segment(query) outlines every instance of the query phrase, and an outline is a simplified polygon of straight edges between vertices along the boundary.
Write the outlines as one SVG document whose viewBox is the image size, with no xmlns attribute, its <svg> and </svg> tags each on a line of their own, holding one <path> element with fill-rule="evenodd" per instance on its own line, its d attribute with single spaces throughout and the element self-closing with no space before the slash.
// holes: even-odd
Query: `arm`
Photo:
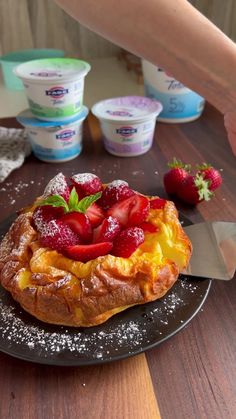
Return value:
<svg viewBox="0 0 236 419">
<path fill-rule="evenodd" d="M 196 91 L 210 102 L 226 116 L 226 120 L 236 119 L 236 82 L 236 45 L 214 25 L 185 0 L 121 0 L 117 1 L 113 0 L 54 0 L 65 10 L 84 25 L 106 38 L 139 56 L 145 58 L 154 64 L 158 65 L 174 74 L 176 78 L 192 89 Z M 233 150 L 236 155 L 236 137 L 228 135 Z"/>
</svg>

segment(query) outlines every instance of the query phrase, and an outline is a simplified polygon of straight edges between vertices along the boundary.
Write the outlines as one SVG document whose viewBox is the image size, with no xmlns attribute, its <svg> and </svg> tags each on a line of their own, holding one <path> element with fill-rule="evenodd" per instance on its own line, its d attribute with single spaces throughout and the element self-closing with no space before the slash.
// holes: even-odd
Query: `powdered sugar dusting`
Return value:
<svg viewBox="0 0 236 419">
<path fill-rule="evenodd" d="M 82 185 L 85 184 L 86 184 L 94 180 L 95 179 L 97 179 L 97 176 L 95 174 L 91 173 L 79 173 L 73 176 L 73 180 L 77 183 Z"/>
<path fill-rule="evenodd" d="M 14 205 L 18 203 L 18 199 L 20 196 L 20 198 L 24 197 L 28 193 L 28 189 L 32 187 L 33 184 L 34 186 L 41 185 L 40 181 L 36 183 L 34 180 L 32 180 L 28 182 L 24 182 L 20 179 L 17 184 L 18 185 L 16 185 L 9 181 L 4 183 L 4 184 L 5 185 L 0 188 L 0 193 L 2 198 L 1 201 L 1 208 L 4 209 L 9 209 L 9 205 L 13 206 Z"/>
<path fill-rule="evenodd" d="M 119 228 L 119 224 L 116 219 L 115 220 L 112 216 L 108 216 L 107 219 L 107 231 L 108 235 L 110 235 L 114 233 L 118 232 Z"/>
<path fill-rule="evenodd" d="M 63 250 L 67 246 L 79 244 L 80 240 L 78 235 L 72 231 L 70 227 L 64 223 L 58 220 L 50 220 L 49 222 L 45 223 L 41 230 L 40 241 L 43 246 L 53 248 L 51 249 Z"/>
<path fill-rule="evenodd" d="M 114 187 L 116 188 L 122 186 L 128 186 L 128 183 L 125 181 L 124 180 L 116 179 L 117 180 L 113 180 L 110 184 L 109 182 L 109 187 Z"/>
<path fill-rule="evenodd" d="M 196 312 L 197 308 L 200 309 L 209 288 L 208 283 L 202 288 L 202 282 L 190 282 L 187 278 L 179 281 L 164 298 L 155 302 L 135 307 L 117 315 L 102 325 L 92 328 L 76 329 L 59 326 L 52 326 L 39 322 L 29 315 L 11 300 L 7 292 L 0 288 L 0 345 L 0 349 L 8 353 L 18 355 L 23 358 L 42 363 L 52 363 L 60 365 L 81 365 L 112 360 L 121 357 L 126 357 L 141 352 L 149 347 L 161 342 L 186 324 Z"/>
<path fill-rule="evenodd" d="M 67 184 L 66 179 L 63 173 L 58 173 L 57 175 L 50 180 L 45 189 L 43 195 L 45 197 L 56 194 L 59 195 L 63 196 L 66 195 L 66 198 L 68 194 L 69 196 L 69 189 Z"/>
</svg>

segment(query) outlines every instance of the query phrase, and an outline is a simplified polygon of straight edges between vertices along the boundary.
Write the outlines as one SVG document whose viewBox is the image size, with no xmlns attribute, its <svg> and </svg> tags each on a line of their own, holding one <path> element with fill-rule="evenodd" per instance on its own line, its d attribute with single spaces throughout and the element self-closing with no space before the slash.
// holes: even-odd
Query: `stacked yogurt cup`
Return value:
<svg viewBox="0 0 236 419">
<path fill-rule="evenodd" d="M 88 111 L 87 107 L 83 105 L 84 83 L 85 77 L 90 70 L 90 65 L 86 62 L 81 60 L 69 58 L 54 58 L 29 61 L 16 67 L 15 73 L 23 82 L 29 105 L 29 109 L 18 115 L 17 119 L 25 128 L 32 147 L 33 152 L 38 159 L 48 162 L 64 162 L 75 158 L 81 153 L 82 147 L 82 127 L 84 119 L 87 117 Z"/>
</svg>

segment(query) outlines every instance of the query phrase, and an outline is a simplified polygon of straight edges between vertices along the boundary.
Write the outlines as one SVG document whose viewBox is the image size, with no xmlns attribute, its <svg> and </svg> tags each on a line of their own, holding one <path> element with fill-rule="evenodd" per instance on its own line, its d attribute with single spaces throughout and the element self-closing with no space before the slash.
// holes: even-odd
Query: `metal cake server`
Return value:
<svg viewBox="0 0 236 419">
<path fill-rule="evenodd" d="M 192 243 L 193 247 L 193 251 L 188 268 L 181 273 L 193 276 L 225 280 L 229 280 L 233 278 L 236 268 L 236 223 L 230 222 L 217 221 L 215 222 L 204 222 L 184 227 L 185 231 Z"/>
</svg>

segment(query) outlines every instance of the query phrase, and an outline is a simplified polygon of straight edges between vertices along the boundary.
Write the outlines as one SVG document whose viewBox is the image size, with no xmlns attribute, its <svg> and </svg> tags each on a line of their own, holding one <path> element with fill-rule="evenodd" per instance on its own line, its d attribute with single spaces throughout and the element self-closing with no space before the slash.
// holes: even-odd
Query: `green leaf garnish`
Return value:
<svg viewBox="0 0 236 419">
<path fill-rule="evenodd" d="M 63 197 L 59 195 L 52 195 L 43 200 L 38 201 L 36 204 L 36 206 L 44 206 L 49 205 L 55 207 L 62 207 L 64 208 L 64 212 L 69 212 L 69 208 L 67 203 Z"/>
<path fill-rule="evenodd" d="M 86 212 L 86 211 L 89 207 L 90 206 L 101 197 L 102 193 L 103 192 L 99 192 L 93 195 L 87 196 L 80 200 L 79 202 L 77 211 L 84 213 Z"/>
<path fill-rule="evenodd" d="M 75 187 L 74 186 L 72 190 L 71 190 L 68 202 L 69 211 L 74 211 L 72 210 L 76 211 L 77 206 L 78 208 L 79 203 L 79 199 L 78 194 Z"/>
<path fill-rule="evenodd" d="M 85 197 L 80 200 L 77 192 L 75 187 L 74 186 L 70 193 L 68 204 L 63 197 L 59 195 L 54 195 L 50 196 L 45 199 L 41 200 L 36 203 L 36 206 L 44 206 L 49 205 L 55 207 L 63 207 L 65 213 L 72 212 L 78 212 L 85 213 L 88 208 L 96 201 L 101 197 L 102 193 L 103 192 L 99 192 L 95 194 L 88 196 Z"/>
</svg>

